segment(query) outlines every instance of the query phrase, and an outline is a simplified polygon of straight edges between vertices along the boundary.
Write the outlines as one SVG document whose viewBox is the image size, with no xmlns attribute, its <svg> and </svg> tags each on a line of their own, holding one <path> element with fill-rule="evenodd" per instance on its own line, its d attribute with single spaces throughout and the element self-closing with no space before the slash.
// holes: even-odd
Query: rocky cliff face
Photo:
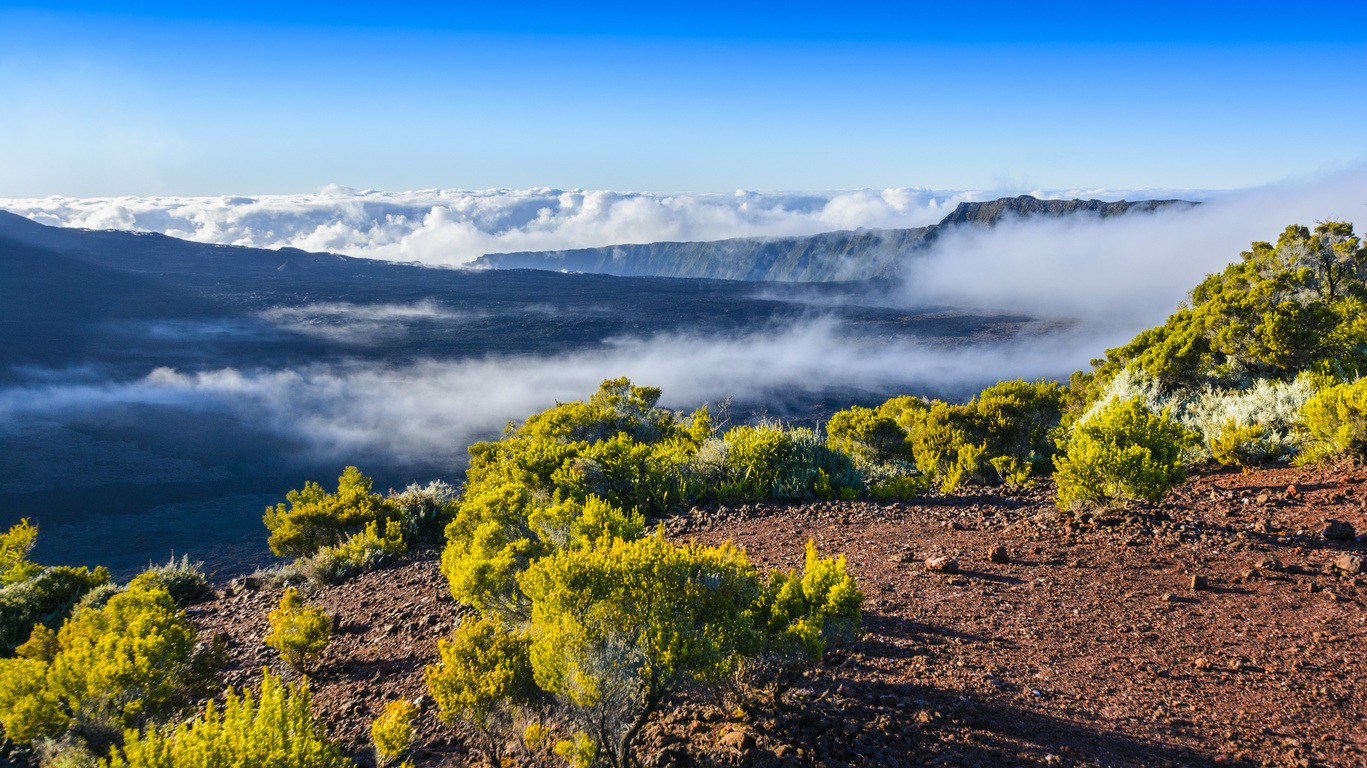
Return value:
<svg viewBox="0 0 1367 768">
<path fill-rule="evenodd" d="M 1152 212 L 1171 205 L 1195 205 L 1179 200 L 1126 201 L 1072 200 L 1040 200 L 1028 195 L 986 202 L 962 203 L 938 225 L 911 229 L 836 231 L 809 236 L 776 238 L 741 238 L 704 242 L 670 242 L 635 244 L 567 250 L 485 254 L 473 266 L 490 269 L 534 269 L 632 276 L 707 278 L 750 281 L 813 282 L 877 279 L 893 277 L 905 256 L 928 247 L 935 237 L 953 227 L 973 225 L 992 226 L 1009 217 L 1060 216 L 1087 214 L 1108 217 L 1131 212 Z"/>
<path fill-rule="evenodd" d="M 1081 214 L 1090 214 L 1105 218 L 1130 213 L 1151 213 L 1170 206 L 1192 206 L 1196 204 L 1180 200 L 1115 201 L 1111 202 L 1096 200 L 1041 200 L 1028 195 L 1023 195 L 1013 198 L 1001 198 L 993 201 L 960 203 L 955 210 L 938 224 L 937 229 L 965 225 L 992 226 L 1009 217 L 1033 217 L 1037 216 L 1060 217 Z"/>
</svg>

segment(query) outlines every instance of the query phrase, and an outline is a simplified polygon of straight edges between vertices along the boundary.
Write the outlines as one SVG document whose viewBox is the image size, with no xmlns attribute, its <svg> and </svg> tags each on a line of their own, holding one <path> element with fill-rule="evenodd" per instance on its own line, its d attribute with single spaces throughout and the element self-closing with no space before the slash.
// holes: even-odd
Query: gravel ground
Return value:
<svg viewBox="0 0 1367 768">
<path fill-rule="evenodd" d="M 1367 766 L 1367 688 L 1359 665 L 1367 648 L 1367 573 L 1345 573 L 1367 555 L 1367 536 L 1354 539 L 1337 521 L 1367 533 L 1367 471 L 1348 469 L 1217 471 L 1196 474 L 1159 506 L 1139 506 L 1100 517 L 1066 517 L 1054 510 L 1047 483 L 1018 493 L 994 488 L 893 504 L 850 502 L 692 510 L 667 524 L 674 538 L 737 542 L 763 567 L 800 565 L 803 543 L 812 538 L 823 553 L 845 552 L 866 594 L 864 640 L 831 653 L 802 686 L 787 695 L 785 709 L 728 718 L 703 695 L 676 702 L 644 734 L 646 765 L 873 765 L 900 766 L 1127 765 Z M 367 725 L 390 698 L 422 699 L 422 668 L 435 660 L 436 642 L 461 616 L 429 551 L 313 596 L 339 619 L 337 634 L 311 678 L 317 714 L 353 755 L 368 762 Z M 225 683 L 250 684 L 264 667 L 283 672 L 278 657 L 261 643 L 278 590 L 246 588 L 239 582 L 190 612 L 201 631 L 227 636 L 231 660 Z M 419 718 L 415 765 L 454 766 L 477 762 L 460 730 L 440 723 L 430 705 Z M 942 572 L 927 568 L 935 558 L 953 559 Z"/>
</svg>

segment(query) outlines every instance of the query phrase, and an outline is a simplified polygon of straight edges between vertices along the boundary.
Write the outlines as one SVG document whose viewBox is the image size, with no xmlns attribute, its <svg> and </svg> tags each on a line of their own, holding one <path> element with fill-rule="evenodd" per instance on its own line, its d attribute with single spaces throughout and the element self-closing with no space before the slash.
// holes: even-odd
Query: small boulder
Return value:
<svg viewBox="0 0 1367 768">
<path fill-rule="evenodd" d="M 754 748 L 755 744 L 753 736 L 747 732 L 742 730 L 732 730 L 722 736 L 718 743 L 719 746 L 741 752 Z"/>
<path fill-rule="evenodd" d="M 1367 566 L 1363 557 L 1355 554 L 1345 553 L 1334 559 L 1333 563 L 1333 567 L 1344 574 L 1353 575 L 1362 574 Z"/>
<path fill-rule="evenodd" d="M 1325 539 L 1340 541 L 1353 541 L 1356 537 L 1356 532 L 1354 526 L 1350 523 L 1337 520 L 1330 520 L 1323 530 L 1322 534 Z"/>
<path fill-rule="evenodd" d="M 959 563 L 955 558 L 946 556 L 936 556 L 925 559 L 925 567 L 927 571 L 943 573 L 957 573 L 959 570 Z"/>
<path fill-rule="evenodd" d="M 1004 564 L 1010 562 L 1010 557 L 1007 548 L 1003 545 L 998 544 L 990 549 L 988 553 L 988 557 L 991 562 Z"/>
<path fill-rule="evenodd" d="M 1190 589 L 1193 591 L 1199 591 L 1207 589 L 1209 585 L 1207 577 L 1203 575 L 1195 574 L 1190 577 Z"/>
</svg>

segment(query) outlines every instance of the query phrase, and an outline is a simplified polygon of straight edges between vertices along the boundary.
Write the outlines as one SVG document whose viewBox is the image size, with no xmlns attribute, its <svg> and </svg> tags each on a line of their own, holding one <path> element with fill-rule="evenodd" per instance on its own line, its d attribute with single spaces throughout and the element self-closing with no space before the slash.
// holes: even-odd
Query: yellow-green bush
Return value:
<svg viewBox="0 0 1367 768">
<path fill-rule="evenodd" d="M 796 681 L 801 670 L 820 659 L 827 647 L 853 641 L 859 636 L 864 595 L 848 572 L 844 556 L 822 558 L 813 543 L 809 540 L 806 546 L 804 566 L 801 570 L 772 571 L 753 610 L 759 645 L 745 658 L 743 683 L 766 691 L 777 706 L 784 691 Z"/>
<path fill-rule="evenodd" d="M 308 481 L 303 489 L 290 491 L 286 496 L 289 506 L 282 503 L 267 509 L 263 519 L 270 533 L 269 546 L 276 555 L 298 557 L 307 556 L 324 547 L 336 546 L 355 534 L 363 532 L 368 525 L 401 518 L 399 505 L 372 491 L 372 480 L 350 465 L 339 478 L 337 492 L 328 494 L 316 483 Z"/>
<path fill-rule="evenodd" d="M 849 642 L 857 638 L 861 621 L 862 592 L 848 571 L 845 556 L 821 558 L 813 541 L 809 540 L 806 546 L 803 570 L 773 571 L 757 604 L 757 622 L 765 643 L 776 653 L 786 655 L 795 650 L 806 660 L 818 660 L 828 645 Z"/>
<path fill-rule="evenodd" d="M 114 750 L 100 768 L 224 768 L 229 765 L 256 768 L 351 768 L 355 764 L 343 756 L 312 718 L 310 692 L 306 680 L 296 685 L 287 684 L 264 670 L 260 695 L 254 697 L 250 691 L 230 691 L 221 709 L 213 700 L 207 701 L 203 715 L 168 732 L 154 728 L 126 732 L 123 746 Z"/>
<path fill-rule="evenodd" d="M 1228 420 L 1218 432 L 1210 437 L 1208 445 L 1212 457 L 1222 465 L 1235 466 L 1247 469 L 1281 458 L 1282 453 L 1269 427 L 1261 424 L 1241 425 L 1236 421 Z"/>
<path fill-rule="evenodd" d="M 1304 404 L 1302 411 L 1305 431 L 1310 440 L 1303 459 L 1308 463 L 1336 456 L 1347 455 L 1360 457 L 1367 456 L 1367 377 L 1350 384 L 1342 384 L 1324 388 Z"/>
<path fill-rule="evenodd" d="M 285 661 L 297 672 L 302 674 L 311 663 L 319 658 L 329 642 L 332 628 L 332 619 L 322 608 L 308 604 L 297 589 L 287 587 L 277 607 L 268 616 L 271 631 L 265 639 L 266 644 L 278 650 Z"/>
<path fill-rule="evenodd" d="M 70 614 L 73 608 L 85 595 L 109 582 L 109 573 L 103 566 L 92 571 L 83 567 L 55 566 L 39 569 L 34 575 L 0 588 L 0 656 L 12 655 L 16 647 L 27 639 L 35 624 L 41 624 L 54 629 Z"/>
<path fill-rule="evenodd" d="M 979 476 L 987 450 L 986 443 L 975 434 L 975 414 L 972 405 L 952 405 L 936 401 L 926 410 L 918 414 L 909 432 L 909 440 L 917 468 L 936 483 L 942 492 L 952 492 L 966 482 Z"/>
<path fill-rule="evenodd" d="M 386 523 L 384 536 L 379 535 L 377 522 L 369 523 L 363 531 L 352 536 L 339 545 L 324 548 L 296 562 L 309 580 L 317 584 L 338 584 L 360 573 L 387 565 L 407 552 L 407 544 L 403 537 L 403 523 L 399 520 L 390 520 Z"/>
<path fill-rule="evenodd" d="M 713 480 L 714 490 L 707 495 L 716 500 L 728 502 L 762 501 L 771 499 L 796 501 L 828 498 L 855 498 L 864 491 L 864 481 L 849 456 L 830 448 L 810 429 L 784 427 L 775 423 L 755 426 L 740 426 L 727 431 L 722 437 L 724 456 L 720 475 Z"/>
<path fill-rule="evenodd" d="M 1065 509 L 1088 505 L 1103 505 L 1132 500 L 1157 501 L 1185 476 L 1180 454 L 1192 437 L 1164 414 L 1153 414 L 1139 399 L 1123 400 L 1116 398 L 1076 426 L 1067 443 L 1066 454 L 1056 459 L 1057 504 Z"/>
<path fill-rule="evenodd" d="M 882 463 L 897 458 L 907 456 L 906 445 L 907 433 L 894 418 L 874 409 L 853 406 L 832 415 L 825 427 L 830 446 L 852 457 L 872 463 Z"/>
<path fill-rule="evenodd" d="M 203 601 L 213 594 L 207 577 L 201 569 L 202 563 L 192 563 L 186 554 L 178 561 L 173 557 L 164 565 L 152 566 L 129 582 L 129 587 L 160 588 L 168 592 L 178 605 L 182 607 Z"/>
<path fill-rule="evenodd" d="M 37 527 L 30 524 L 27 518 L 10 527 L 4 534 L 0 534 L 0 588 L 34 577 L 41 570 L 39 566 L 27 560 L 27 556 L 35 544 L 38 531 Z"/>
<path fill-rule="evenodd" d="M 1289 380 L 1308 370 L 1367 371 L 1367 251 L 1348 222 L 1326 221 L 1312 229 L 1298 225 L 1287 226 L 1274 244 L 1257 241 L 1223 272 L 1209 276 L 1192 290 L 1189 300 L 1160 326 L 1142 332 L 1124 346 L 1108 350 L 1092 375 L 1077 378 L 1086 402 L 1091 403 L 1123 369 L 1139 370 L 1155 379 L 1165 391 L 1208 386 L 1239 389 L 1256 379 Z"/>
<path fill-rule="evenodd" d="M 530 659 L 531 637 L 524 632 L 506 629 L 497 619 L 465 619 L 449 638 L 438 642 L 439 663 L 427 667 L 425 674 L 428 689 L 439 708 L 442 720 L 449 725 L 459 721 L 472 727 L 481 737 L 480 747 L 491 765 L 501 765 L 502 745 L 507 741 L 519 709 L 531 702 L 537 695 Z"/>
<path fill-rule="evenodd" d="M 196 635 L 165 590 L 135 588 L 113 596 L 103 608 L 82 610 L 66 621 L 53 639 L 40 629 L 24 650 L 33 657 L 0 660 L 0 724 L 9 738 L 25 744 L 39 737 L 57 737 L 70 728 L 94 743 L 115 739 L 121 728 L 139 727 L 158 717 L 168 715 L 186 702 L 192 675 Z"/>
<path fill-rule="evenodd" d="M 731 547 L 677 546 L 654 534 L 634 541 L 604 540 L 589 548 L 563 551 L 537 561 L 519 578 L 532 603 L 530 656 L 536 685 L 562 699 L 580 729 L 590 735 L 615 766 L 629 762 L 636 736 L 667 695 L 700 684 L 715 682 L 735 672 L 742 654 L 757 644 L 750 611 L 761 593 L 757 575 L 741 550 Z"/>
<path fill-rule="evenodd" d="M 411 747 L 413 735 L 412 721 L 418 711 L 417 706 L 407 700 L 399 699 L 387 703 L 383 713 L 372 722 L 370 733 L 378 768 L 383 768 L 397 761 Z"/>
</svg>

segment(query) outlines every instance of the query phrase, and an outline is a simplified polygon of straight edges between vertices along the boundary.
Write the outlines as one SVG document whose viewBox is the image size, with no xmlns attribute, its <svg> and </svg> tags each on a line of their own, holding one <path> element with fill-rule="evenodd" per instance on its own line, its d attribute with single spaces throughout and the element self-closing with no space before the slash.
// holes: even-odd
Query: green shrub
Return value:
<svg viewBox="0 0 1367 768">
<path fill-rule="evenodd" d="M 1309 437 L 1310 445 L 1304 456 L 1307 463 L 1342 455 L 1361 457 L 1367 456 L 1367 377 L 1353 383 L 1327 387 L 1308 400 L 1303 407 L 1304 428 Z"/>
<path fill-rule="evenodd" d="M 894 418 L 873 409 L 855 406 L 832 415 L 825 428 L 830 446 L 855 459 L 860 459 L 869 463 L 883 463 L 902 456 L 906 453 L 906 432 Z"/>
<path fill-rule="evenodd" d="M 178 606 L 184 607 L 207 599 L 214 594 L 207 577 L 201 569 L 202 562 L 190 562 L 187 555 L 178 561 L 173 556 L 165 565 L 151 566 L 145 571 L 134 578 L 129 584 L 129 588 L 142 587 L 151 588 L 160 587 L 170 594 Z"/>
<path fill-rule="evenodd" d="M 316 483 L 308 482 L 302 490 L 294 490 L 287 493 L 288 509 L 284 503 L 267 509 L 263 519 L 271 534 L 268 543 L 274 553 L 281 556 L 305 557 L 322 548 L 337 545 L 353 535 L 362 532 L 372 523 L 381 524 L 400 517 L 399 504 L 371 491 L 372 481 L 356 468 L 348 466 L 338 480 L 338 491 L 329 495 Z"/>
<path fill-rule="evenodd" d="M 1213 458 L 1222 465 L 1231 466 L 1238 466 L 1246 470 L 1280 458 L 1284 455 L 1271 430 L 1266 425 L 1258 424 L 1244 426 L 1231 419 L 1224 424 L 1222 429 L 1209 438 L 1208 446 Z"/>
<path fill-rule="evenodd" d="M 30 578 L 0 588 L 0 656 L 12 655 L 16 647 L 27 639 L 35 624 L 41 624 L 55 629 L 71 612 L 73 608 L 87 593 L 109 582 L 109 572 L 102 567 L 91 571 L 83 567 L 54 566 L 42 569 Z"/>
<path fill-rule="evenodd" d="M 494 619 L 471 619 L 462 622 L 449 639 L 438 642 L 439 664 L 428 666 L 425 672 L 427 687 L 439 707 L 442 720 L 449 725 L 459 721 L 473 728 L 481 738 L 480 746 L 490 765 L 502 765 L 502 745 L 508 741 L 518 710 L 532 701 L 537 693 L 530 660 L 531 639 L 526 633 L 508 630 Z"/>
<path fill-rule="evenodd" d="M 123 747 L 115 749 L 108 760 L 101 763 L 102 768 L 223 768 L 228 765 L 261 768 L 350 768 L 355 764 L 343 756 L 312 718 L 310 693 L 306 679 L 295 685 L 287 684 L 264 670 L 260 694 L 257 698 L 248 690 L 229 691 L 222 709 L 212 700 L 206 703 L 203 714 L 169 732 L 151 728 L 141 732 L 131 730 L 125 735 Z"/>
<path fill-rule="evenodd" d="M 397 508 L 398 516 L 402 523 L 402 538 L 409 546 L 420 547 L 429 546 L 440 542 L 446 525 L 455 517 L 457 491 L 448 484 L 438 479 L 424 486 L 414 483 L 401 492 L 391 492 L 389 499 Z"/>
<path fill-rule="evenodd" d="M 805 500 L 837 498 L 854 498 L 865 490 L 863 480 L 848 456 L 830 448 L 809 429 L 768 424 L 756 426 L 740 426 L 726 432 L 722 439 L 724 454 L 720 475 L 715 482 L 715 500 L 735 503 L 770 500 Z"/>
<path fill-rule="evenodd" d="M 1162 326 L 1143 331 L 1127 344 L 1107 351 L 1092 376 L 1079 377 L 1087 402 L 1095 401 L 1112 379 L 1125 369 L 1138 370 L 1158 381 L 1163 391 L 1208 387 L 1241 389 L 1256 379 L 1289 380 L 1302 372 L 1319 369 L 1352 372 L 1367 370 L 1367 252 L 1347 222 L 1327 221 L 1312 230 L 1300 225 L 1288 226 L 1275 243 L 1257 242 L 1235 263 L 1196 286 L 1184 306 L 1172 314 Z"/>
<path fill-rule="evenodd" d="M 140 726 L 176 711 L 192 693 L 189 675 L 194 658 L 196 634 L 165 590 L 136 588 L 113 596 L 103 608 L 82 610 L 64 623 L 54 640 L 38 629 L 23 649 L 34 658 L 0 659 L 0 722 L 9 738 L 20 743 L 59 736 L 70 727 L 92 744 L 101 745 L 117 738 L 120 729 Z"/>
<path fill-rule="evenodd" d="M 287 587 L 277 607 L 268 616 L 271 631 L 264 640 L 266 644 L 278 650 L 286 663 L 298 673 L 303 674 L 307 666 L 319 658 L 329 642 L 332 628 L 332 619 L 323 609 L 307 604 L 298 590 Z"/>
<path fill-rule="evenodd" d="M 537 561 L 519 578 L 532 603 L 530 656 L 536 684 L 566 703 L 574 723 L 597 743 L 599 754 L 616 766 L 628 766 L 637 734 L 668 695 L 699 684 L 715 682 L 735 672 L 741 654 L 756 644 L 750 610 L 760 595 L 759 580 L 741 550 L 731 547 L 676 546 L 655 535 L 629 542 L 604 540 L 590 548 L 564 551 Z"/>
<path fill-rule="evenodd" d="M 987 451 L 986 441 L 977 440 L 975 433 L 975 414 L 972 405 L 956 406 L 936 401 L 926 410 L 917 414 L 909 433 L 909 439 L 917 468 L 947 493 L 954 491 L 963 484 L 978 477 Z"/>
<path fill-rule="evenodd" d="M 37 527 L 30 524 L 26 518 L 10 527 L 4 534 L 0 534 L 0 588 L 32 578 L 40 571 L 41 567 L 27 560 L 27 556 L 35 544 L 38 531 Z"/>
<path fill-rule="evenodd" d="M 378 768 L 383 768 L 395 762 L 411 747 L 413 735 L 412 719 L 418 713 L 418 708 L 412 703 L 406 700 L 399 699 L 387 703 L 383 713 L 372 722 L 370 733 Z"/>
<path fill-rule="evenodd" d="M 1136 397 L 1125 401 L 1114 399 L 1077 425 L 1067 444 L 1066 453 L 1056 461 L 1057 504 L 1064 509 L 1087 505 L 1103 505 L 1132 500 L 1156 502 L 1184 477 L 1181 456 L 1183 448 L 1191 439 L 1188 433 L 1164 414 L 1155 415 Z"/>
<path fill-rule="evenodd" d="M 337 584 L 363 572 L 382 567 L 402 556 L 408 549 L 402 534 L 403 524 L 398 520 L 388 520 L 384 536 L 379 535 L 377 523 L 371 522 L 362 533 L 355 534 L 339 545 L 318 550 L 312 555 L 299 561 L 301 569 L 310 581 L 319 584 Z"/>
<path fill-rule="evenodd" d="M 1044 381 L 1027 382 L 1018 379 L 999 382 L 983 390 L 971 404 L 975 412 L 976 427 L 985 445 L 989 464 L 994 467 L 1004 482 L 1022 484 L 1032 471 L 1047 474 L 1052 471 L 1052 462 L 1057 450 L 1052 436 L 1062 417 L 1067 399 L 1067 390 L 1056 382 Z"/>
<path fill-rule="evenodd" d="M 813 541 L 808 540 L 803 570 L 772 571 L 754 608 L 756 626 L 760 634 L 760 647 L 746 662 L 746 676 L 750 685 L 768 689 L 776 706 L 782 694 L 794 681 L 796 672 L 820 659 L 828 646 L 845 643 L 858 639 L 864 595 L 848 572 L 844 556 L 833 558 L 820 558 Z"/>
</svg>

